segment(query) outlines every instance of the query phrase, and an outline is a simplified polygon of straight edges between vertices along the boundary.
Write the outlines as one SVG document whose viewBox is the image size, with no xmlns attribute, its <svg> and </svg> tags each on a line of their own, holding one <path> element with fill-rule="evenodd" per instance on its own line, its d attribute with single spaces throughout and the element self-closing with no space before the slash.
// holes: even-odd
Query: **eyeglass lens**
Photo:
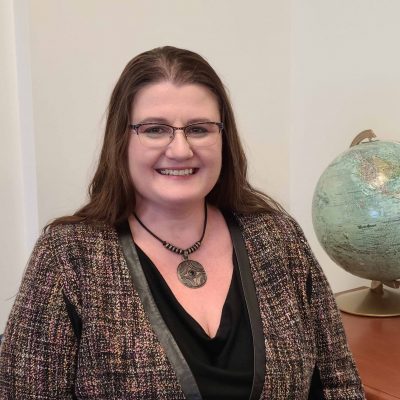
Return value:
<svg viewBox="0 0 400 400">
<path fill-rule="evenodd" d="M 139 124 L 136 128 L 136 130 L 142 143 L 150 147 L 159 147 L 167 145 L 173 140 L 177 129 L 169 125 L 163 124 L 158 124 L 146 123 L 144 124 Z M 221 130 L 220 123 L 204 122 L 202 123 L 192 124 L 183 128 L 184 133 L 188 142 L 194 146 L 210 146 L 216 143 L 219 134 Z"/>
</svg>

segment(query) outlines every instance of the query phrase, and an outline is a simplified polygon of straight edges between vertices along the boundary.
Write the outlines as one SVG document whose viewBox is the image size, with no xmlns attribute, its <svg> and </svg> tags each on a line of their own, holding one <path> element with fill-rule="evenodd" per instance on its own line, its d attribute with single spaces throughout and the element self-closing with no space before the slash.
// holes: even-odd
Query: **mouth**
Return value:
<svg viewBox="0 0 400 400">
<path fill-rule="evenodd" d="M 178 176 L 189 176 L 194 174 L 197 172 L 198 168 L 189 168 L 185 169 L 157 169 L 157 172 L 161 174 L 161 175 Z"/>
</svg>

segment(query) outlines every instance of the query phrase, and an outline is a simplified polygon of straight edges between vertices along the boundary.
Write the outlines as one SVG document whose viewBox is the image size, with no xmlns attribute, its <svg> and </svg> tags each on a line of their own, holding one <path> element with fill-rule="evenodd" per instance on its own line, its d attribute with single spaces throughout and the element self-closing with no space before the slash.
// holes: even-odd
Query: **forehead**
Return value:
<svg viewBox="0 0 400 400">
<path fill-rule="evenodd" d="M 178 85 L 171 82 L 160 82 L 146 86 L 138 91 L 132 104 L 131 111 L 131 120 L 135 122 L 139 122 L 144 119 L 154 118 L 165 119 L 171 121 L 198 118 L 219 121 L 220 117 L 218 102 L 216 96 L 211 90 L 204 86 L 199 84 L 188 84 Z"/>
</svg>

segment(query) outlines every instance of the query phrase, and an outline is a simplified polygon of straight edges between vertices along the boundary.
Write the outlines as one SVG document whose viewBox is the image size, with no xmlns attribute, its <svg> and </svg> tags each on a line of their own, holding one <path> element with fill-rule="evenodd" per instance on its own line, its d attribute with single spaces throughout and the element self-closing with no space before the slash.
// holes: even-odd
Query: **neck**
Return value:
<svg viewBox="0 0 400 400">
<path fill-rule="evenodd" d="M 145 226 L 161 239 L 172 243 L 180 247 L 187 247 L 191 245 L 200 238 L 203 229 L 205 213 L 204 212 L 204 202 L 202 201 L 194 205 L 183 207 L 149 207 L 139 203 L 136 209 L 136 214 Z M 143 236 L 149 238 L 150 234 L 143 229 L 135 218 L 131 220 L 134 225 L 134 234 Z"/>
</svg>

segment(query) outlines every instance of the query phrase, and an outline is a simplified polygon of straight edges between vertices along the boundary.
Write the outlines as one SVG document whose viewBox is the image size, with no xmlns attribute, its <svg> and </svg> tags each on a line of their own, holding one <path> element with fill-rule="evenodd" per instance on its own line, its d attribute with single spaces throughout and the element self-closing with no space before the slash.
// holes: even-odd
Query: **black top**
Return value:
<svg viewBox="0 0 400 400">
<path fill-rule="evenodd" d="M 233 257 L 234 269 L 230 286 L 222 312 L 220 325 L 214 338 L 210 338 L 199 324 L 182 307 L 153 263 L 140 248 L 136 246 L 140 261 L 154 299 L 165 322 L 174 337 L 196 380 L 203 399 L 208 400 L 220 399 L 241 400 L 248 400 L 251 392 L 253 377 L 253 347 L 251 329 L 243 295 L 235 256 Z"/>
</svg>

